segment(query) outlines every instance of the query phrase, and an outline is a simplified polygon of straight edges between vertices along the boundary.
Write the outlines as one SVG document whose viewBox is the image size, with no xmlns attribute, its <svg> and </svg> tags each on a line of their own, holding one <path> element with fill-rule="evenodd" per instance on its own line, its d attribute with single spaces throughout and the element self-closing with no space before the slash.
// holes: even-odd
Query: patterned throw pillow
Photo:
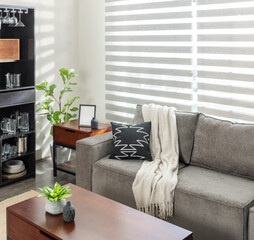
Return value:
<svg viewBox="0 0 254 240">
<path fill-rule="evenodd" d="M 152 161 L 152 156 L 151 158 L 149 143 L 150 145 L 150 138 L 151 122 L 145 122 L 138 125 L 127 125 L 111 122 L 112 126 L 113 138 L 113 146 L 112 153 L 110 157 L 112 159 L 116 159 L 120 160 L 131 159 L 145 160 Z"/>
</svg>

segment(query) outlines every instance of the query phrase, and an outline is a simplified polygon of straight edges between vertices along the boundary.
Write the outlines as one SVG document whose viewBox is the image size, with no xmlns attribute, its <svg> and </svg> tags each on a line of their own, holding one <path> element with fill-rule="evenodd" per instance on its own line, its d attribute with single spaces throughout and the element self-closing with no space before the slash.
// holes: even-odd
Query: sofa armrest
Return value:
<svg viewBox="0 0 254 240">
<path fill-rule="evenodd" d="M 254 231 L 253 227 L 254 223 L 254 206 L 252 206 L 249 210 L 248 225 L 248 239 L 250 240 L 254 240 Z"/>
<path fill-rule="evenodd" d="M 112 136 L 112 132 L 106 132 L 108 133 L 101 134 L 96 136 L 90 137 L 80 140 L 76 142 L 76 159 L 77 163 L 76 170 L 76 184 L 79 186 L 91 191 L 92 189 L 92 177 L 93 163 L 106 156 L 109 155 L 112 149 L 112 142 L 113 144 Z"/>
</svg>

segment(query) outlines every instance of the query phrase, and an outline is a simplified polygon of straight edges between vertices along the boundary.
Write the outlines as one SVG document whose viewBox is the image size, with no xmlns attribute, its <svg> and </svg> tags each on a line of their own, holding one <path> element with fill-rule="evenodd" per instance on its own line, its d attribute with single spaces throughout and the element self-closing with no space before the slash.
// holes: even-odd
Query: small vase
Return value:
<svg viewBox="0 0 254 240">
<path fill-rule="evenodd" d="M 70 222 L 74 221 L 75 215 L 75 209 L 73 205 L 72 206 L 71 202 L 68 201 L 66 205 L 64 206 L 63 211 L 63 217 L 65 222 Z"/>
<path fill-rule="evenodd" d="M 91 121 L 91 128 L 94 129 L 98 129 L 98 120 L 94 117 Z"/>
<path fill-rule="evenodd" d="M 53 215 L 57 215 L 62 213 L 63 211 L 63 207 L 64 207 L 66 203 L 66 199 L 62 199 L 57 201 L 57 202 L 54 203 L 47 199 L 46 202 L 45 208 L 46 212 L 47 212 Z"/>
</svg>

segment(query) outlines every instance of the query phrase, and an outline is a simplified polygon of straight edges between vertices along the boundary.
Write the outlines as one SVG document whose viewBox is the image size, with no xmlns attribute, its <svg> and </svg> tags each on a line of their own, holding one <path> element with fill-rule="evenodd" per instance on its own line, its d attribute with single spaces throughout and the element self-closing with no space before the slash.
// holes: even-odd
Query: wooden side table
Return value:
<svg viewBox="0 0 254 240">
<path fill-rule="evenodd" d="M 78 124 L 78 120 L 71 120 L 71 121 L 53 125 L 53 165 L 54 171 L 53 173 L 56 178 L 57 174 L 57 170 L 63 171 L 70 174 L 75 175 L 75 172 L 70 171 L 69 172 L 68 167 L 75 169 L 75 161 L 65 163 L 58 166 L 56 161 L 57 153 L 56 149 L 58 145 L 59 146 L 67 147 L 72 149 L 76 149 L 76 141 L 85 138 L 105 133 L 111 131 L 112 129 L 110 124 L 104 124 L 100 123 L 98 127 L 98 129 L 94 129 L 87 127 L 79 127 Z"/>
</svg>

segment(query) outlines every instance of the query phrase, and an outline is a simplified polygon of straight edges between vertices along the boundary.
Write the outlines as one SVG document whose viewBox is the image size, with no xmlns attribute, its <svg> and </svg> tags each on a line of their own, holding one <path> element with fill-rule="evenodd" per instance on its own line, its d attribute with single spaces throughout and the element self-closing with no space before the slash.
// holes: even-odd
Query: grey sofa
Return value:
<svg viewBox="0 0 254 240">
<path fill-rule="evenodd" d="M 183 112 L 176 112 L 179 143 L 179 162 L 178 183 L 175 190 L 174 209 L 174 217 L 168 220 L 172 223 L 185 228 L 193 232 L 195 240 L 239 240 L 254 239 L 254 125 L 242 124 L 235 124 L 199 114 Z M 77 185 L 134 208 L 136 207 L 132 190 L 132 186 L 135 176 L 143 161 L 135 160 L 113 160 L 108 158 L 112 147 L 112 132 L 77 141 L 77 170 L 76 177 Z M 139 123 L 143 121 L 141 107 L 138 105 L 133 123 Z"/>
</svg>

